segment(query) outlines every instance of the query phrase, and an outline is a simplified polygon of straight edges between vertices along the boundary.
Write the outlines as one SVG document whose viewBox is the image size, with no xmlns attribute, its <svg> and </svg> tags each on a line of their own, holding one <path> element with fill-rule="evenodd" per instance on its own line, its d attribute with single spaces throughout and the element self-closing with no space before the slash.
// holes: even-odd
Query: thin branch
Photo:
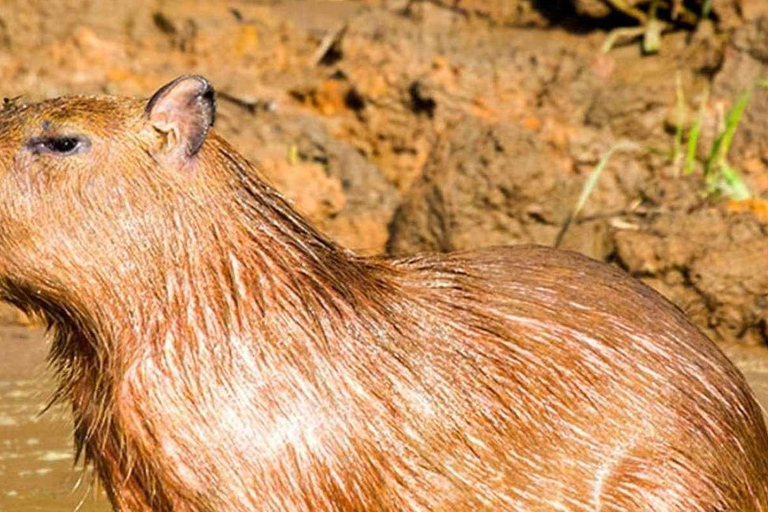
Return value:
<svg viewBox="0 0 768 512">
<path fill-rule="evenodd" d="M 318 66 L 332 48 L 340 42 L 346 32 L 348 25 L 347 23 L 343 23 L 333 29 L 328 31 L 323 38 L 310 59 L 310 65 L 314 67 Z"/>
<path fill-rule="evenodd" d="M 274 109 L 274 103 L 270 100 L 247 100 L 222 91 L 217 91 L 217 97 L 221 100 L 228 102 L 246 110 L 250 113 L 254 114 L 259 111 L 269 111 Z"/>
</svg>

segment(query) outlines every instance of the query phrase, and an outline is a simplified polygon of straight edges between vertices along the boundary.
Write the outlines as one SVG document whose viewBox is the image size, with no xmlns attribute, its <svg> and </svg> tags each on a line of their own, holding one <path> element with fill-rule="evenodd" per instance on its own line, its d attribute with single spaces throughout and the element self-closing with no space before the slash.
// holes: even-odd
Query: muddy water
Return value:
<svg viewBox="0 0 768 512">
<path fill-rule="evenodd" d="M 73 511 L 82 503 L 80 510 L 86 512 L 109 510 L 105 500 L 89 488 L 89 477 L 84 478 L 81 467 L 73 467 L 72 426 L 70 416 L 65 406 L 56 406 L 41 415 L 53 388 L 53 383 L 45 365 L 47 347 L 39 330 L 20 326 L 1 326 L 0 331 L 0 511 Z"/>
<path fill-rule="evenodd" d="M 71 434 L 72 426 L 67 410 L 64 406 L 55 407 L 44 414 L 39 414 L 51 392 L 53 384 L 45 368 L 45 354 L 47 347 L 39 330 L 18 326 L 0 327 L 0 511 L 60 511 L 75 510 L 80 504 L 83 512 L 102 511 L 109 509 L 105 498 L 88 485 L 89 477 L 83 477 L 81 467 L 73 467 Z M 768 349 L 736 347 L 725 350 L 746 374 L 764 406 L 768 406 Z"/>
</svg>

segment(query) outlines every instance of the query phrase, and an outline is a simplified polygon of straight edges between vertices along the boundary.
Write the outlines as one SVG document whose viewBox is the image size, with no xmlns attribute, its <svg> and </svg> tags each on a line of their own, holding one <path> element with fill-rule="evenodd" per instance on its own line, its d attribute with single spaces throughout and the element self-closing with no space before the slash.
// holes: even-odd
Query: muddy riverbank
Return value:
<svg viewBox="0 0 768 512">
<path fill-rule="evenodd" d="M 768 405 L 768 90 L 768 11 L 764 0 L 714 1 L 712 12 L 691 22 L 673 21 L 670 12 L 661 12 L 664 27 L 657 54 L 645 54 L 638 38 L 620 38 L 608 52 L 605 44 L 618 28 L 636 30 L 643 17 L 612 12 L 603 1 L 467 0 L 313 0 L 200 2 L 193 0 L 130 0 L 118 3 L 74 0 L 6 0 L 0 6 L 0 96 L 14 103 L 67 94 L 114 94 L 145 96 L 177 74 L 204 73 L 219 90 L 217 129 L 248 157 L 259 162 L 265 176 L 323 231 L 342 244 L 367 254 L 457 250 L 499 244 L 529 243 L 553 245 L 599 160 L 617 143 L 628 149 L 615 153 L 581 213 L 564 236 L 562 245 L 621 267 L 669 297 L 738 362 L 764 403 Z M 53 388 L 44 366 L 46 347 L 40 331 L 4 309 L 0 319 L 0 510 L 71 510 L 84 499 L 82 510 L 104 510 L 104 499 L 88 495 L 87 477 L 72 467 L 70 419 L 61 405 L 39 416 Z M 750 93 L 726 159 L 751 193 L 748 201 L 711 193 L 713 153 L 727 126 L 728 112 Z M 704 1 L 670 2 L 700 16 Z M 645 12 L 647 2 L 633 0 L 626 3 Z"/>
</svg>

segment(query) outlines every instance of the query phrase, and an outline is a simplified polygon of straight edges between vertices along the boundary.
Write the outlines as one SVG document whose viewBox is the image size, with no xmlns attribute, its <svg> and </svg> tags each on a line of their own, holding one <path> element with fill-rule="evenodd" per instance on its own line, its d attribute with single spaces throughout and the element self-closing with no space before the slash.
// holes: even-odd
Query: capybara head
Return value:
<svg viewBox="0 0 768 512">
<path fill-rule="evenodd" d="M 37 288 L 50 293 L 66 290 L 78 290 L 83 283 L 98 287 L 100 279 L 139 278 L 155 265 L 140 264 L 148 258 L 161 258 L 176 252 L 168 232 L 184 234 L 184 226 L 213 203 L 222 180 L 211 179 L 217 165 L 202 165 L 204 144 L 215 115 L 214 91 L 203 77 L 184 76 L 159 89 L 149 101 L 96 97 L 61 98 L 30 105 L 6 106 L 0 113 L 0 253 L 0 275 L 14 277 L 6 286 L 33 294 Z"/>
</svg>

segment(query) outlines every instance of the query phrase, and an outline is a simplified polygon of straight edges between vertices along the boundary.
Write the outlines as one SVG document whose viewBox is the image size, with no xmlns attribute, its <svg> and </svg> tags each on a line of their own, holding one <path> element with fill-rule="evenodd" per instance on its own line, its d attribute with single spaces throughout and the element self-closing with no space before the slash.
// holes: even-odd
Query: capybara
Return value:
<svg viewBox="0 0 768 512">
<path fill-rule="evenodd" d="M 61 383 L 56 398 L 72 403 L 77 453 L 93 466 L 115 509 L 126 511 L 412 511 L 527 510 L 738 511 L 768 510 L 768 436 L 760 408 L 739 371 L 682 313 L 654 291 L 614 268 L 573 253 L 531 245 L 397 259 L 359 257 L 319 235 L 212 127 L 215 115 L 214 91 L 202 76 L 184 76 L 164 86 L 148 101 L 110 97 L 72 97 L 6 107 L 0 114 L 0 286 L 2 298 L 47 320 L 53 335 L 50 359 Z"/>
</svg>

